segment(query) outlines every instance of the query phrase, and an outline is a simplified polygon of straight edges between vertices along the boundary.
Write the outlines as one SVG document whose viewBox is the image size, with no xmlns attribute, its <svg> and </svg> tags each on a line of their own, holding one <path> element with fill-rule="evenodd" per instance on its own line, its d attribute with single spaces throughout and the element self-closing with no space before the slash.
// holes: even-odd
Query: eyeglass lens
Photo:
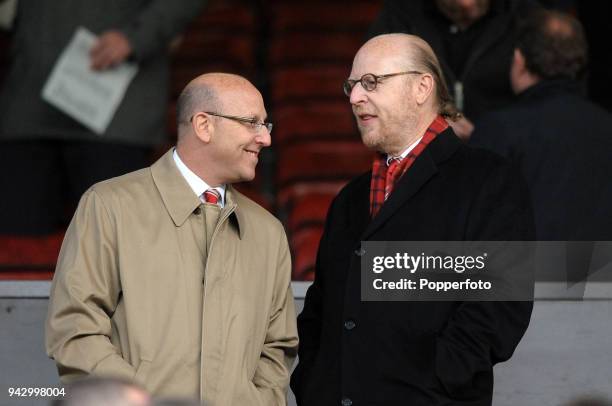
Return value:
<svg viewBox="0 0 612 406">
<path fill-rule="evenodd" d="M 372 91 L 376 89 L 378 82 L 377 77 L 373 74 L 365 74 L 358 80 L 346 80 L 343 85 L 343 88 L 345 95 L 350 96 L 353 88 L 359 81 L 363 88 L 367 91 Z"/>
</svg>

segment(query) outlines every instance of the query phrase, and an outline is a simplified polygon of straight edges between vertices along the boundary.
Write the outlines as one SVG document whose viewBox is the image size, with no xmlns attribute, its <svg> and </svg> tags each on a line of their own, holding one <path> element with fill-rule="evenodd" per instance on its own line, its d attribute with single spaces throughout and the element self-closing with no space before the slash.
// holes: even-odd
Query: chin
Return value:
<svg viewBox="0 0 612 406">
<path fill-rule="evenodd" d="M 362 142 L 367 148 L 372 149 L 378 150 L 380 146 L 380 138 L 371 134 L 363 134 L 363 132 L 361 136 Z"/>
<path fill-rule="evenodd" d="M 254 171 L 250 173 L 241 173 L 240 176 L 239 180 L 236 182 L 249 182 L 255 179 L 255 173 Z"/>
</svg>

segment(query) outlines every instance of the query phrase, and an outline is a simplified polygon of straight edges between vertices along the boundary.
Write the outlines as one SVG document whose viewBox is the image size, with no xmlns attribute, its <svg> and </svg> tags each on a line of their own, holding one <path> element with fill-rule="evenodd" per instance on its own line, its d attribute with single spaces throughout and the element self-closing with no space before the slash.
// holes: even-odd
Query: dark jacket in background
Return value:
<svg viewBox="0 0 612 406">
<path fill-rule="evenodd" d="M 41 99 L 42 89 L 57 59 L 79 26 L 83 26 L 98 35 L 107 30 L 116 29 L 125 34 L 133 48 L 133 58 L 138 64 L 139 72 L 131 83 L 121 104 L 103 137 L 114 142 L 144 145 L 151 145 L 161 142 L 165 136 L 165 119 L 168 96 L 168 61 L 167 52 L 170 41 L 200 12 L 205 0 L 115 0 L 111 1 L 89 0 L 27 0 L 18 2 L 17 16 L 13 41 L 12 66 L 5 79 L 0 99 L 0 140 L 58 139 L 79 140 L 100 140 L 98 136 Z"/>
<path fill-rule="evenodd" d="M 463 145 L 450 128 L 440 134 L 423 152 L 400 180 L 376 217 L 370 222 L 369 209 L 370 172 L 348 183 L 332 203 L 319 249 L 314 282 L 307 292 L 304 308 L 298 319 L 300 341 L 299 364 L 292 377 L 291 385 L 300 406 L 377 405 L 461 405 L 482 406 L 491 404 L 493 385 L 493 365 L 510 357 L 529 324 L 532 302 L 362 302 L 361 297 L 359 248 L 362 241 L 533 240 L 533 225 L 526 188 L 520 176 L 499 156 Z"/>
<path fill-rule="evenodd" d="M 514 99 L 509 80 L 509 75 L 514 46 L 514 33 L 518 20 L 537 4 L 529 0 L 491 0 L 491 8 L 488 14 L 467 30 L 478 30 L 465 55 L 454 55 L 455 59 L 462 59 L 461 63 L 454 63 L 450 60 L 451 52 L 457 52 L 453 47 L 449 50 L 445 43 L 445 38 L 451 22 L 441 15 L 432 0 L 385 0 L 379 16 L 370 28 L 369 37 L 385 33 L 402 32 L 416 35 L 428 42 L 439 59 L 451 95 L 457 96 L 455 90 L 459 83 L 463 89 L 463 107 L 459 106 L 468 119 L 473 120 L 479 117 L 484 112 L 506 106 Z M 461 71 L 453 71 L 452 65 L 462 65 Z"/>
<path fill-rule="evenodd" d="M 534 212 L 537 240 L 569 240 L 612 241 L 612 116 L 605 110 L 583 98 L 575 85 L 564 81 L 544 81 L 524 91 L 512 107 L 488 115 L 478 121 L 470 141 L 472 145 L 488 148 L 514 161 L 520 168 L 529 185 Z"/>
</svg>

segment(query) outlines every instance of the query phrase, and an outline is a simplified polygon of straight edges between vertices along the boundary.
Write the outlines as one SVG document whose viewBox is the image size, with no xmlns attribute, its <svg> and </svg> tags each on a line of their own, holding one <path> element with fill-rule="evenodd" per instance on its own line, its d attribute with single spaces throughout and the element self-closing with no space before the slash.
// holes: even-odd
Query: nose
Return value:
<svg viewBox="0 0 612 406">
<path fill-rule="evenodd" d="M 271 136 L 270 131 L 268 131 L 267 127 L 263 126 L 262 126 L 260 131 L 258 131 L 255 141 L 260 145 L 263 147 L 269 147 L 271 144 Z"/>
<path fill-rule="evenodd" d="M 353 88 L 351 89 L 350 98 L 350 103 L 353 105 L 357 105 L 357 104 L 366 102 L 367 100 L 366 92 L 360 82 L 357 82 Z"/>
</svg>

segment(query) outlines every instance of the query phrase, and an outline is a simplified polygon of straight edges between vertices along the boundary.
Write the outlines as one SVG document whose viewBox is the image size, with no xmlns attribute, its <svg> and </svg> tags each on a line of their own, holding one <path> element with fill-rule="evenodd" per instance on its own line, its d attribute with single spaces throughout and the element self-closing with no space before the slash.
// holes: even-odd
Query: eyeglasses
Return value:
<svg viewBox="0 0 612 406">
<path fill-rule="evenodd" d="M 355 85 L 359 82 L 366 91 L 370 92 L 376 89 L 377 85 L 382 81 L 380 80 L 399 75 L 410 74 L 421 74 L 424 72 L 416 71 L 403 71 L 405 72 L 400 72 L 382 75 L 375 75 L 371 73 L 367 73 L 363 75 L 360 79 L 346 79 L 343 85 L 343 88 L 345 95 L 350 97 L 351 92 Z"/>
<path fill-rule="evenodd" d="M 207 111 L 203 113 L 210 114 L 210 115 L 227 119 L 247 124 L 257 131 L 257 132 L 261 131 L 262 127 L 265 127 L 270 134 L 273 128 L 273 123 L 260 121 L 253 117 L 250 118 L 227 115 L 220 114 Z"/>
</svg>

